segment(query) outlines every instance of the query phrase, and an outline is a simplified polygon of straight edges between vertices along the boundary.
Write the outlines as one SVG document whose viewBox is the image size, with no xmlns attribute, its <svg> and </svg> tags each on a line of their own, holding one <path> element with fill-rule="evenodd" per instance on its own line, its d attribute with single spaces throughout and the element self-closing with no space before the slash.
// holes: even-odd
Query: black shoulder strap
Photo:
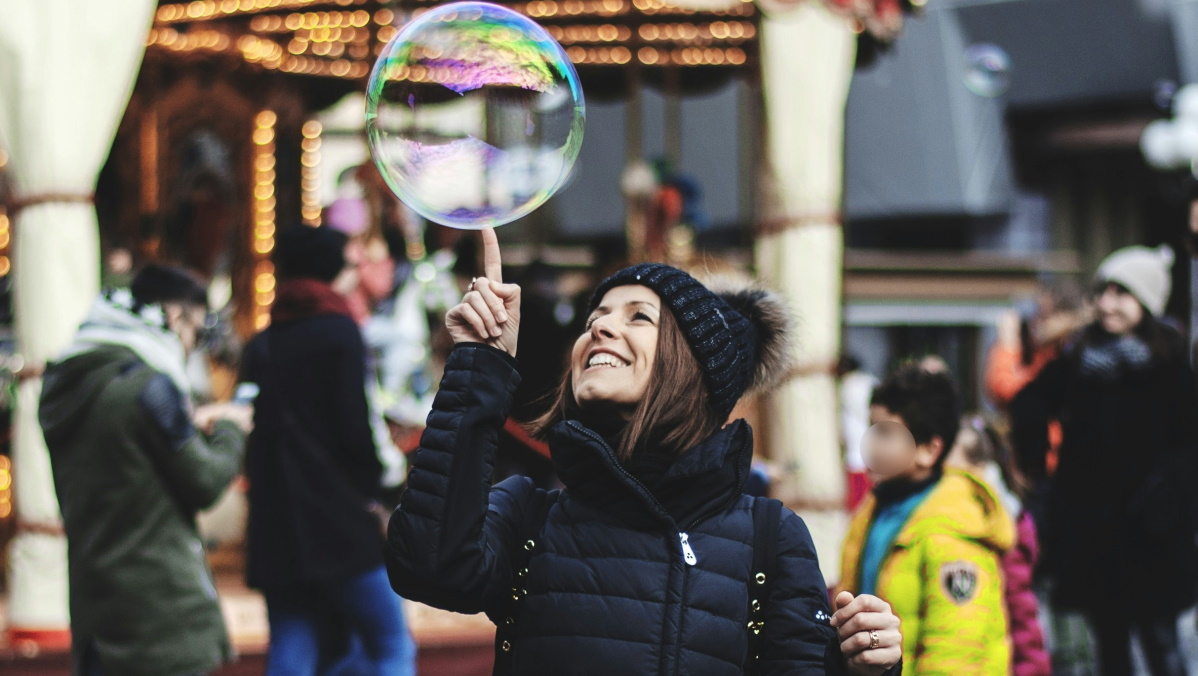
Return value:
<svg viewBox="0 0 1198 676">
<path fill-rule="evenodd" d="M 515 641 L 515 628 L 521 599 L 526 595 L 525 578 L 528 573 L 528 565 L 534 553 L 551 509 L 556 502 L 556 494 L 537 491 L 533 495 L 533 499 L 526 509 L 524 521 L 519 532 L 513 540 L 510 556 L 513 568 L 513 574 L 511 594 L 506 600 L 506 611 L 503 618 L 497 624 L 495 643 L 495 658 L 493 676 L 507 676 L 512 673 L 512 652 Z"/>
<path fill-rule="evenodd" d="M 749 583 L 749 595 L 750 601 L 748 631 L 748 649 L 744 674 L 757 674 L 764 628 L 765 607 L 769 598 L 777 568 L 777 548 L 783 505 L 779 500 L 764 498 L 755 498 L 752 509 L 753 523 L 753 566 Z"/>
</svg>

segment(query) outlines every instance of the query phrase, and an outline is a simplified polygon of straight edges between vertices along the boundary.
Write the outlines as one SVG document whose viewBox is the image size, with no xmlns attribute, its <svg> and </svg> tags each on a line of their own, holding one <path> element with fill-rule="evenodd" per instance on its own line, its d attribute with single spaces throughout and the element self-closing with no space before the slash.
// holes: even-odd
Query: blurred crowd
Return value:
<svg viewBox="0 0 1198 676">
<path fill-rule="evenodd" d="M 266 599 L 271 632 L 267 674 L 415 674 L 415 647 L 381 560 L 379 541 L 406 478 L 405 454 L 416 449 L 451 347 L 442 318 L 478 270 L 474 240 L 421 229 L 396 201 L 373 204 L 368 191 L 343 196 L 326 210 L 326 226 L 282 228 L 273 257 L 278 283 L 269 327 L 242 346 L 204 283 L 182 268 L 148 265 L 133 275 L 128 259 L 109 259 L 114 287 L 99 298 L 70 348 L 47 370 L 40 411 L 70 546 L 71 603 L 76 674 L 207 674 L 232 656 L 204 551 L 224 534 L 196 526 L 196 516 L 221 499 L 248 501 L 246 578 Z M 1106 258 L 1089 288 L 1065 281 L 1044 287 L 1029 314 L 1004 313 L 985 361 L 983 411 L 962 411 L 961 385 L 937 355 L 915 355 L 879 378 L 847 356 L 838 367 L 848 503 L 853 516 L 843 547 L 839 589 L 884 598 L 902 620 L 904 659 L 915 674 L 1133 674 L 1133 637 L 1153 676 L 1187 674 L 1177 621 L 1198 590 L 1198 402 L 1184 334 L 1163 315 L 1171 289 L 1172 250 L 1129 247 Z M 520 337 L 520 391 L 499 443 L 495 480 L 521 473 L 543 488 L 558 486 L 547 447 L 524 432 L 560 379 L 566 348 L 581 331 L 588 289 L 612 267 L 601 259 L 593 271 L 564 274 L 537 261 L 522 270 L 524 329 Z M 768 462 L 760 462 L 747 491 L 768 493 Z"/>
<path fill-rule="evenodd" d="M 1182 332 L 1163 314 L 1171 289 L 1171 249 L 1131 247 L 1113 253 L 1102 263 L 1090 289 L 1065 282 L 1044 287 L 1031 314 L 1004 313 L 986 360 L 984 383 L 989 409 L 960 415 L 958 387 L 943 361 L 934 355 L 913 360 L 878 383 L 849 364 L 841 380 L 851 501 L 859 503 L 845 543 L 841 586 L 886 597 L 904 620 L 905 656 L 922 650 L 919 674 L 930 661 L 937 666 L 927 673 L 1005 673 L 1005 669 L 978 671 L 977 646 L 997 656 L 1009 650 L 1012 674 L 1134 674 L 1133 639 L 1139 643 L 1143 669 L 1156 676 L 1188 673 L 1178 626 L 1182 612 L 1194 605 L 1198 568 L 1196 503 L 1193 488 L 1198 477 L 1198 411 L 1194 377 Z M 909 550 L 915 542 L 928 549 L 920 555 Z M 861 488 L 876 481 L 868 497 Z"/>
</svg>

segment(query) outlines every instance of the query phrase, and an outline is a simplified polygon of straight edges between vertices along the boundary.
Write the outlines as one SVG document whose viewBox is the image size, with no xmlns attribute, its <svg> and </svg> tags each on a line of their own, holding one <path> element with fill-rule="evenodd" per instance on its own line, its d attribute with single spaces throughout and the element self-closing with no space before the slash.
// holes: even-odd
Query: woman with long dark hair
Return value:
<svg viewBox="0 0 1198 676">
<path fill-rule="evenodd" d="M 842 594 L 833 615 L 812 542 L 802 520 L 773 501 L 742 495 L 752 456 L 752 433 L 743 420 L 724 425 L 736 401 L 749 389 L 767 387 L 788 372 L 788 315 L 784 305 L 767 292 L 749 289 L 716 294 L 680 270 L 655 263 L 616 272 L 595 291 L 585 331 L 577 339 L 555 404 L 536 426 L 549 442 L 564 490 L 545 492 L 521 476 L 491 486 L 496 441 L 519 381 L 514 362 L 520 317 L 520 287 L 502 283 L 498 244 L 492 231 L 484 230 L 486 273 L 446 317 L 455 344 L 401 503 L 390 522 L 387 556 L 392 585 L 402 596 L 458 612 L 486 612 L 497 625 L 495 674 L 731 675 L 736 674 L 878 674 L 901 670 L 899 621 L 877 597 Z"/>
<path fill-rule="evenodd" d="M 1036 479 L 1045 475 L 1049 419 L 1061 420 L 1062 438 L 1057 469 L 1052 477 L 1042 531 L 1043 569 L 1052 581 L 1053 607 L 1083 612 L 1091 623 L 1098 646 L 1101 673 L 1107 676 L 1133 674 L 1130 634 L 1137 633 L 1153 676 L 1186 674 L 1177 631 L 1177 614 L 1194 603 L 1198 569 L 1193 489 L 1198 476 L 1198 401 L 1181 334 L 1161 320 L 1170 291 L 1171 250 L 1130 247 L 1114 253 L 1100 266 L 1093 295 L 1097 318 L 1015 398 L 1012 409 L 1016 445 L 1024 470 Z"/>
</svg>

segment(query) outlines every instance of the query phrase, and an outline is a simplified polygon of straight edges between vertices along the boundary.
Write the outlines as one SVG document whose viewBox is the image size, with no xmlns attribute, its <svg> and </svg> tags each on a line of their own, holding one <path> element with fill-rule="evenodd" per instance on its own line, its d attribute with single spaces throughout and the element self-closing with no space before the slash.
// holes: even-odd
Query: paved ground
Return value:
<svg viewBox="0 0 1198 676">
<path fill-rule="evenodd" d="M 407 617 L 418 646 L 419 672 L 421 676 L 488 676 L 491 672 L 494 628 L 484 616 L 465 616 L 438 610 L 410 602 L 406 606 Z M 238 662 L 223 669 L 213 676 L 261 676 L 265 666 L 264 656 L 269 637 L 265 606 L 261 596 L 245 587 L 235 569 L 218 566 L 218 583 L 226 622 L 241 657 Z M 70 657 L 63 653 L 22 654 L 18 648 L 3 644 L 6 634 L 3 623 L 7 616 L 4 599 L 0 597 L 0 673 L 4 676 L 70 676 Z"/>
</svg>

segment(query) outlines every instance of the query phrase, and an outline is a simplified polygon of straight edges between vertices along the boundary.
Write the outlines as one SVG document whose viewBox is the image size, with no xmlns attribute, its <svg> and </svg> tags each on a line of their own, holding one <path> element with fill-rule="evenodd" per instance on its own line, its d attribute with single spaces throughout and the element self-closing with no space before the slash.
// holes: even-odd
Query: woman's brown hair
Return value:
<svg viewBox="0 0 1198 676">
<path fill-rule="evenodd" d="M 631 418 L 621 433 L 615 449 L 618 459 L 623 462 L 635 455 L 651 448 L 673 455 L 679 455 L 695 446 L 715 432 L 723 423 L 711 409 L 701 369 L 682 331 L 668 308 L 663 307 L 660 314 L 656 356 L 645 395 L 637 405 Z M 562 420 L 579 418 L 583 411 L 573 396 L 572 365 L 568 364 L 561 385 L 551 397 L 552 404 L 546 412 L 530 424 L 533 434 L 543 439 L 552 427 Z"/>
</svg>

